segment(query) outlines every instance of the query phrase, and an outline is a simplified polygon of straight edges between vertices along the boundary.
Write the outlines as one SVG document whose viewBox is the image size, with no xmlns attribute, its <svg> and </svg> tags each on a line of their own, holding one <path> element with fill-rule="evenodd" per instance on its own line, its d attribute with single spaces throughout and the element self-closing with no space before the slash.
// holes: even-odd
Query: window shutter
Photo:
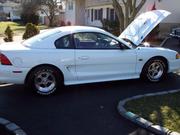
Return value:
<svg viewBox="0 0 180 135">
<path fill-rule="evenodd" d="M 91 9 L 91 20 L 93 23 L 94 19 L 94 11 L 95 10 Z"/>
<path fill-rule="evenodd" d="M 107 18 L 105 19 L 109 20 L 109 8 L 107 8 L 106 12 L 106 16 Z"/>
</svg>

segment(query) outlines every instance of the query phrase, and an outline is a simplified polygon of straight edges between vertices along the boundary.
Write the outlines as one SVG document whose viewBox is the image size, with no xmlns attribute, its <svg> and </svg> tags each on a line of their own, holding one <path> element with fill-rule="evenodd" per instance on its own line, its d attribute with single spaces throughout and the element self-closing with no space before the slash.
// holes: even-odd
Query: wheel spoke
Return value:
<svg viewBox="0 0 180 135">
<path fill-rule="evenodd" d="M 35 78 L 35 85 L 38 90 L 42 92 L 48 92 L 52 90 L 55 86 L 56 84 L 54 75 L 50 72 L 46 71 L 39 73 Z"/>
<path fill-rule="evenodd" d="M 149 66 L 148 71 L 149 77 L 154 80 L 161 78 L 162 74 L 163 76 L 163 71 L 164 69 L 162 64 L 160 63 L 162 62 L 156 61 L 154 62 Z"/>
</svg>

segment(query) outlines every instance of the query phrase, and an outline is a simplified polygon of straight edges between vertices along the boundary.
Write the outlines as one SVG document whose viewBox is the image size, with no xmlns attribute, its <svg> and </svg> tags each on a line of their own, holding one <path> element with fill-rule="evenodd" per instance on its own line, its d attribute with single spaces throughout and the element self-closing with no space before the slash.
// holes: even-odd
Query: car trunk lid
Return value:
<svg viewBox="0 0 180 135">
<path fill-rule="evenodd" d="M 15 51 L 21 50 L 25 50 L 29 49 L 20 43 L 22 42 L 11 42 L 7 43 L 4 43 L 0 45 L 0 49 L 1 53 L 3 51 L 14 51 L 17 50 Z"/>
</svg>

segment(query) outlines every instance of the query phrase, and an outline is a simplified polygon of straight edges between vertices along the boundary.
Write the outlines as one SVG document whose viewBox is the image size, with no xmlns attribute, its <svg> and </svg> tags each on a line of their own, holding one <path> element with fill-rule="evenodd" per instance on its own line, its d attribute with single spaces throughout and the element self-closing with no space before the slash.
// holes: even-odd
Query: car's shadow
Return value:
<svg viewBox="0 0 180 135">
<path fill-rule="evenodd" d="M 109 90 L 116 91 L 122 91 L 127 90 L 127 89 L 132 91 L 134 90 L 141 91 L 141 90 L 145 92 L 147 91 L 152 92 L 169 90 L 180 89 L 180 82 L 179 84 L 180 79 L 180 75 L 179 75 L 175 73 L 172 73 L 168 74 L 167 78 L 161 81 L 162 82 L 154 83 L 148 82 L 140 79 L 126 80 L 117 81 L 103 82 L 97 83 L 93 83 L 78 85 L 65 86 L 61 89 L 58 89 L 58 93 L 57 91 L 54 95 L 49 96 L 48 98 L 52 96 L 52 97 L 57 96 L 64 94 L 80 92 L 85 93 L 83 92 L 90 91 L 95 91 L 93 92 L 102 91 L 111 91 Z M 39 95 L 33 92 L 33 90 L 29 90 L 25 89 L 24 85 L 17 85 L 13 84 L 11 85 L 5 85 L 1 86 L 0 84 L 0 93 L 3 94 L 11 92 L 11 96 L 15 97 L 18 96 L 24 96 L 26 95 L 32 97 L 30 96 L 44 97 Z"/>
</svg>

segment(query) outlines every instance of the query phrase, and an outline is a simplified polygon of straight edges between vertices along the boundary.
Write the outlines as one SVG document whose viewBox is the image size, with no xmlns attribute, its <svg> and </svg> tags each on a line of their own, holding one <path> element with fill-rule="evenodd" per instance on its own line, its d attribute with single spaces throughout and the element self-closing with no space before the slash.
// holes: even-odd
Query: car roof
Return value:
<svg viewBox="0 0 180 135">
<path fill-rule="evenodd" d="M 53 44 L 55 40 L 60 37 L 65 36 L 69 34 L 81 32 L 93 32 L 102 33 L 108 35 L 117 39 L 117 37 L 116 37 L 110 33 L 104 30 L 96 27 L 84 26 L 62 26 L 64 27 L 59 27 L 51 29 L 43 30 L 44 31 L 40 33 L 42 34 L 39 34 L 33 37 L 22 42 L 22 44 L 29 47 L 30 48 L 54 48 L 54 46 L 52 46 L 52 42 Z M 122 42 L 122 43 L 127 44 L 126 42 L 121 39 L 118 40 Z"/>
<path fill-rule="evenodd" d="M 62 32 L 68 32 L 66 33 L 70 32 L 68 33 L 82 32 L 92 31 L 97 32 L 106 32 L 104 30 L 96 27 L 84 26 L 62 26 L 64 27 L 60 27 L 52 29 L 52 31 L 54 31 L 59 32 L 57 31 Z"/>
</svg>

